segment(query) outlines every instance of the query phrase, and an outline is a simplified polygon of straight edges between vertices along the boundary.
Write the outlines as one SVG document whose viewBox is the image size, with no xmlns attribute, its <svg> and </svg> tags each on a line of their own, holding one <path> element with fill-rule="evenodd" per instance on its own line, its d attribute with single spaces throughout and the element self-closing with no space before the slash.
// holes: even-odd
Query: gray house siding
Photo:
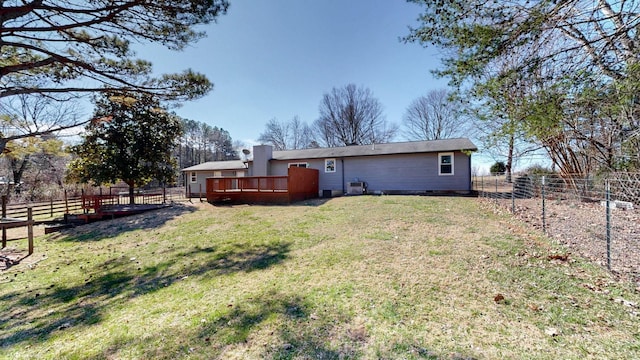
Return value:
<svg viewBox="0 0 640 360">
<path fill-rule="evenodd" d="M 183 169 L 187 180 L 186 184 L 196 195 L 199 190 L 206 191 L 206 178 L 214 176 L 228 176 L 229 171 L 236 171 L 239 176 L 287 176 L 289 164 L 298 163 L 306 163 L 311 168 L 319 170 L 319 196 L 326 196 L 328 191 L 333 196 L 341 195 L 348 191 L 348 182 L 359 181 L 366 182 L 369 193 L 416 194 L 431 192 L 471 192 L 471 158 L 469 154 L 478 148 L 467 138 L 436 140 L 338 147 L 275 151 L 268 145 L 256 145 L 253 149 L 253 159 L 244 161 L 236 160 L 220 162 L 209 162 Z M 326 171 L 324 162 L 329 159 L 333 159 L 333 171 Z M 191 183 L 191 172 L 197 173 L 197 180 Z M 439 174 L 440 170 L 450 172 L 453 168 L 453 174 Z M 454 156 L 441 157 L 446 154 Z"/>
<path fill-rule="evenodd" d="M 226 170 L 185 170 L 185 191 L 189 196 L 206 195 L 206 179 L 212 177 L 221 177 L 228 176 L 241 177 L 246 176 L 247 169 L 238 170 L 236 169 L 230 169 Z M 229 175 L 226 173 L 233 173 L 233 175 Z M 195 172 L 195 182 L 193 175 Z"/>
<path fill-rule="evenodd" d="M 332 190 L 335 195 L 341 195 L 344 191 L 342 185 L 342 165 L 340 160 L 336 158 L 336 172 L 325 173 L 325 159 L 298 159 L 296 160 L 291 160 L 287 161 L 283 160 L 271 160 L 270 164 L 271 166 L 271 175 L 286 175 L 288 170 L 289 164 L 294 163 L 307 163 L 309 168 L 317 169 L 319 172 L 319 196 L 323 195 L 323 190 Z"/>
<path fill-rule="evenodd" d="M 319 187 L 320 195 L 326 190 L 331 190 L 334 195 L 344 193 L 348 182 L 357 181 L 366 181 L 369 193 L 415 193 L 433 191 L 458 191 L 462 192 L 471 190 L 470 177 L 470 156 L 460 152 L 454 152 L 454 175 L 438 175 L 439 163 L 438 153 L 406 154 L 336 158 L 336 172 L 325 172 L 325 159 L 271 160 L 271 175 L 286 175 L 289 163 L 308 163 L 308 167 L 319 170 Z"/>
<path fill-rule="evenodd" d="M 192 172 L 190 171 L 186 173 L 187 192 L 193 194 L 197 194 L 201 192 L 206 195 L 206 178 L 215 176 L 215 171 L 196 171 L 196 180 L 194 183 L 192 180 Z"/>
<path fill-rule="evenodd" d="M 344 169 L 346 182 L 357 180 L 367 182 L 368 192 L 403 193 L 437 191 L 469 191 L 471 187 L 469 180 L 470 162 L 470 157 L 460 152 L 454 152 L 454 175 L 438 175 L 439 163 L 438 153 L 393 155 L 370 157 L 361 157 L 345 159 Z"/>
<path fill-rule="evenodd" d="M 335 167 L 336 171 L 327 173 L 324 168 L 324 160 L 323 158 L 320 170 L 319 183 L 319 189 L 321 193 L 325 190 L 331 190 L 333 193 L 333 195 L 339 195 L 343 194 L 346 190 L 346 181 L 349 181 L 343 176 L 344 172 L 344 163 L 348 160 L 340 158 L 330 158 L 335 160 Z"/>
</svg>

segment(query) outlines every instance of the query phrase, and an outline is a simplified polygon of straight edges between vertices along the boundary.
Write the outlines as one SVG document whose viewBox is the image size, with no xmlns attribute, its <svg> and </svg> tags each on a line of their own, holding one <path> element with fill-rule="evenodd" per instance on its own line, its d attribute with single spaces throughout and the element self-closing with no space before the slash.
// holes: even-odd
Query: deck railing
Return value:
<svg viewBox="0 0 640 360">
<path fill-rule="evenodd" d="M 264 177 L 245 177 L 223 178 L 212 178 L 210 183 L 211 187 L 207 191 L 216 192 L 284 192 L 288 191 L 288 176 L 266 176 Z"/>
<path fill-rule="evenodd" d="M 211 202 L 225 201 L 250 203 L 254 202 L 263 203 L 288 203 L 313 198 L 318 196 L 318 170 L 314 169 L 298 168 L 290 168 L 288 172 L 288 176 L 262 176 L 240 177 L 221 177 L 207 178 L 206 188 L 207 200 Z"/>
</svg>

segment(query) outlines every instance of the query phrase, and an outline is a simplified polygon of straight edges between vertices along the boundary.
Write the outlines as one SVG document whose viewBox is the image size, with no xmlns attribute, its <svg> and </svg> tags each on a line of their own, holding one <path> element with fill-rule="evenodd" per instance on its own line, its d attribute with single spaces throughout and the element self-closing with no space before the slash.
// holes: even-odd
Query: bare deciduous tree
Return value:
<svg viewBox="0 0 640 360">
<path fill-rule="evenodd" d="M 368 88 L 359 88 L 353 84 L 349 84 L 341 88 L 333 88 L 331 92 L 324 94 L 320 106 L 320 117 L 314 124 L 314 129 L 320 141 L 326 146 L 330 147 L 360 144 L 385 143 L 392 139 L 397 131 L 397 126 L 386 121 L 382 112 L 382 105 Z"/>
<path fill-rule="evenodd" d="M 264 132 L 260 134 L 258 141 L 265 144 L 271 144 L 275 150 L 291 150 L 309 148 L 313 140 L 311 130 L 308 125 L 300 120 L 298 116 L 294 116 L 289 122 L 281 122 L 274 118 L 268 121 Z"/>
<path fill-rule="evenodd" d="M 289 124 L 290 132 L 290 138 L 289 149 L 304 149 L 310 147 L 314 139 L 310 128 L 306 122 L 302 122 L 296 114 L 291 120 Z"/>
<path fill-rule="evenodd" d="M 90 121 L 81 112 L 76 102 L 69 100 L 61 103 L 52 98 L 35 95 L 23 94 L 3 99 L 0 103 L 0 151 L 4 150 L 9 142 L 32 137 L 55 135 L 63 135 L 62 133 L 76 128 L 78 129 Z"/>
<path fill-rule="evenodd" d="M 286 150 L 287 148 L 288 124 L 281 122 L 274 118 L 268 121 L 264 132 L 259 135 L 258 141 L 264 144 L 271 144 L 275 150 Z"/>
<path fill-rule="evenodd" d="M 464 135 L 466 131 L 466 125 L 459 107 L 450 97 L 446 89 L 440 89 L 428 92 L 427 94 L 416 99 L 410 104 L 406 111 L 403 119 L 405 128 L 404 132 L 406 137 L 411 140 L 435 140 L 449 138 L 459 137 Z"/>
<path fill-rule="evenodd" d="M 32 172 L 51 173 L 50 163 L 63 156 L 62 143 L 57 136 L 64 135 L 66 130 L 72 135 L 78 132 L 81 125 L 87 122 L 81 113 L 76 103 L 72 101 L 68 101 L 61 103 L 47 97 L 24 94 L 6 98 L 0 103 L 0 144 L 9 151 L 7 155 L 8 169 L 15 185 L 20 184 L 25 173 Z M 35 176 L 27 187 L 32 191 L 36 191 L 37 186 L 36 181 L 44 181 L 44 176 Z M 11 194 L 14 185 L 10 184 L 7 189 L 7 194 Z M 30 169 L 33 165 L 34 169 Z"/>
</svg>

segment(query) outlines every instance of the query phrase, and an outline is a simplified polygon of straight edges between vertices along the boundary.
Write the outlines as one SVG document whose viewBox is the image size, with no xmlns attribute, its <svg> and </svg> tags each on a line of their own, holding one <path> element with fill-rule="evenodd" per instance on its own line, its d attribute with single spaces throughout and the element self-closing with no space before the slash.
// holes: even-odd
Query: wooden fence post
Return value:
<svg viewBox="0 0 640 360">
<path fill-rule="evenodd" d="M 32 254 L 34 250 L 33 239 L 33 220 L 32 209 L 30 206 L 27 210 L 27 218 L 28 226 L 27 224 L 28 232 L 28 254 L 30 255 Z"/>
<path fill-rule="evenodd" d="M 199 201 L 202 202 L 202 184 L 199 184 Z"/>
<path fill-rule="evenodd" d="M 6 207 L 7 197 L 6 195 L 2 195 L 2 219 L 4 219 L 7 217 L 6 212 L 7 212 Z M 6 228 L 2 227 L 2 248 L 6 248 L 7 238 Z"/>
<path fill-rule="evenodd" d="M 52 196 L 50 199 L 50 215 L 53 219 L 54 214 L 54 210 L 53 205 L 54 201 Z"/>
<path fill-rule="evenodd" d="M 67 195 L 67 191 L 65 188 L 64 193 L 65 210 L 66 215 L 67 214 L 69 213 L 68 197 Z"/>
</svg>

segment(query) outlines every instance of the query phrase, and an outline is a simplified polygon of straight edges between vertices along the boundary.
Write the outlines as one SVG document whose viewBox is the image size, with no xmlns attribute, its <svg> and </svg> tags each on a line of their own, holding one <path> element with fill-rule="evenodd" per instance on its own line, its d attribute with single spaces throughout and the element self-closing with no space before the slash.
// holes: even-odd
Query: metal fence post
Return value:
<svg viewBox="0 0 640 360">
<path fill-rule="evenodd" d="M 610 213 L 611 215 L 610 204 L 610 184 L 608 180 L 606 182 L 605 196 L 606 202 L 606 240 L 607 262 L 607 266 L 608 270 L 611 270 L 611 218 Z"/>
</svg>

